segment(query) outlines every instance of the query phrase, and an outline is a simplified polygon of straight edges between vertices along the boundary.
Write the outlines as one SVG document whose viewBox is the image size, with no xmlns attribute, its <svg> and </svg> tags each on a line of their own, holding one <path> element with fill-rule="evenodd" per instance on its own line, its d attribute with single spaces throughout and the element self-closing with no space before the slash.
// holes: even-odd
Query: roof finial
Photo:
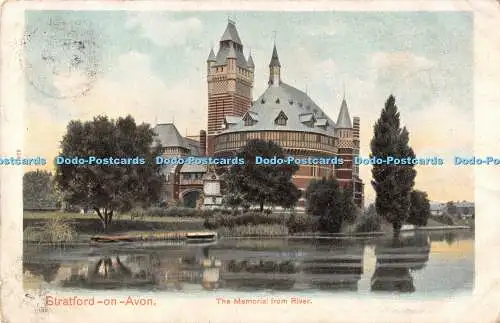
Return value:
<svg viewBox="0 0 500 323">
<path fill-rule="evenodd" d="M 343 98 L 345 101 L 345 81 L 343 81 Z"/>
<path fill-rule="evenodd" d="M 158 124 L 158 118 L 156 114 L 155 116 L 155 126 L 159 125 Z"/>
<path fill-rule="evenodd" d="M 229 17 L 226 19 L 228 19 L 228 23 L 235 25 L 235 22 L 232 18 L 231 20 L 231 16 L 227 16 Z"/>
<path fill-rule="evenodd" d="M 277 31 L 275 30 L 273 30 L 273 44 L 276 45 L 276 37 Z"/>
</svg>

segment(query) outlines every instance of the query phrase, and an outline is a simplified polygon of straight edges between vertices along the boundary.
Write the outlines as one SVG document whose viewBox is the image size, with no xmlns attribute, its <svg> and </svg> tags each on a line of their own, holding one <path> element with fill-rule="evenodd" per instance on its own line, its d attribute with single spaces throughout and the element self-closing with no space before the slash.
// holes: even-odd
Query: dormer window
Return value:
<svg viewBox="0 0 500 323">
<path fill-rule="evenodd" d="M 275 120 L 275 124 L 281 126 L 286 126 L 287 120 L 288 119 L 284 112 L 282 111 L 280 111 L 280 112 L 276 118 Z"/>
<path fill-rule="evenodd" d="M 279 98 L 277 98 L 275 102 L 277 104 L 281 103 L 280 102 Z"/>
<path fill-rule="evenodd" d="M 289 99 L 289 101 L 288 101 L 290 105 L 293 105 L 293 99 Z"/>
<path fill-rule="evenodd" d="M 252 117 L 250 113 L 246 113 L 244 117 L 243 116 L 244 125 L 247 126 L 251 126 L 253 125 L 258 121 Z"/>
<path fill-rule="evenodd" d="M 264 98 L 261 99 L 261 104 L 265 104 L 265 102 L 266 102 Z"/>
</svg>

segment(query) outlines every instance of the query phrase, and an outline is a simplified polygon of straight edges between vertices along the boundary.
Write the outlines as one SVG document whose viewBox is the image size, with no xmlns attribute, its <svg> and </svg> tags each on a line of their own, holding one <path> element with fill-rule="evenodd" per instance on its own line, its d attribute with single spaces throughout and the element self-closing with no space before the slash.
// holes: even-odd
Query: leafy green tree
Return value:
<svg viewBox="0 0 500 323">
<path fill-rule="evenodd" d="M 335 178 L 330 177 L 311 181 L 306 191 L 305 196 L 307 203 L 306 211 L 314 216 L 319 216 L 319 230 L 323 232 L 336 233 L 341 231 L 344 222 L 353 223 L 356 217 L 356 208 L 352 196 L 352 190 L 343 190 Z"/>
<path fill-rule="evenodd" d="M 430 202 L 428 196 L 426 192 L 419 191 L 414 189 L 411 193 L 411 201 L 410 214 L 407 222 L 411 224 L 419 226 L 423 226 L 427 225 L 428 218 L 430 217 Z"/>
<path fill-rule="evenodd" d="M 416 172 L 413 165 L 377 164 L 372 167 L 372 185 L 376 193 L 376 206 L 377 212 L 393 225 L 393 237 L 399 237 L 402 225 L 409 216 L 410 200 L 410 195 L 413 188 Z M 371 141 L 371 157 L 386 159 L 387 157 L 402 158 L 415 158 L 415 154 L 409 144 L 409 133 L 405 127 L 400 128 L 400 115 L 395 104 L 395 98 L 391 95 L 386 102 L 385 107 L 382 111 L 380 117 L 374 125 L 374 136 Z"/>
<path fill-rule="evenodd" d="M 244 203 L 258 204 L 262 213 L 265 204 L 281 206 L 285 208 L 291 208 L 296 204 L 300 196 L 300 190 L 293 184 L 292 179 L 293 174 L 298 170 L 298 165 L 294 164 L 270 165 L 256 164 L 255 160 L 257 156 L 261 156 L 265 158 L 285 158 L 285 154 L 281 147 L 272 141 L 254 140 L 250 140 L 242 150 L 237 153 L 237 157 L 245 159 L 245 164 L 241 165 L 232 165 L 224 176 L 224 182 L 225 192 L 229 195 L 225 200 L 227 205 L 246 204 Z"/>
<path fill-rule="evenodd" d="M 156 165 L 154 158 L 160 153 L 159 146 L 153 147 L 155 133 L 148 124 L 136 125 L 135 120 L 130 116 L 113 120 L 101 115 L 89 122 L 72 121 L 68 124 L 66 133 L 61 142 L 61 155 L 68 158 L 75 157 L 85 158 L 91 156 L 98 158 L 143 158 L 145 163 L 110 165 L 101 164 L 67 165 L 57 165 L 55 180 L 63 195 L 65 201 L 72 205 L 93 209 L 101 219 L 105 232 L 111 223 L 115 211 L 122 212 L 128 211 L 135 207 L 146 207 L 159 202 L 164 177 L 160 171 L 161 165 Z"/>
<path fill-rule="evenodd" d="M 33 210 L 56 209 L 61 206 L 61 202 L 58 198 L 58 193 L 54 186 L 52 174 L 47 171 L 37 170 L 28 172 L 23 175 L 23 208 L 27 210 Z"/>
<path fill-rule="evenodd" d="M 352 188 L 348 187 L 350 188 L 343 189 L 341 193 L 342 193 L 342 207 L 343 219 L 346 223 L 353 224 L 356 220 L 358 212 L 358 208 L 354 202 L 353 195 L 354 197 Z"/>
<path fill-rule="evenodd" d="M 366 211 L 366 216 L 376 216 L 377 214 L 375 205 L 372 202 L 368 207 Z"/>
<path fill-rule="evenodd" d="M 458 212 L 457 207 L 453 201 L 449 201 L 448 203 L 447 201 L 446 207 L 447 213 L 451 215 L 456 215 Z"/>
</svg>

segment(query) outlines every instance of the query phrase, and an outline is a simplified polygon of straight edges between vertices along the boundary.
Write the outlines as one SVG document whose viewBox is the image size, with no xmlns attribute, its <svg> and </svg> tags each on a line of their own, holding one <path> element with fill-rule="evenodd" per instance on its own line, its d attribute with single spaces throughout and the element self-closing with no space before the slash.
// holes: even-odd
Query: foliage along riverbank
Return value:
<svg viewBox="0 0 500 323">
<path fill-rule="evenodd" d="M 201 210 L 186 208 L 150 208 L 139 212 L 119 215 L 108 230 L 107 234 L 142 234 L 147 235 L 154 232 L 191 231 L 201 231 L 205 230 L 216 231 L 220 237 L 274 237 L 318 235 L 318 219 L 303 213 L 271 213 L 247 212 L 235 214 L 228 210 Z M 56 212 L 24 212 L 24 238 L 25 242 L 57 244 L 88 241 L 92 235 L 102 234 L 102 226 L 100 221 L 91 214 Z M 365 214 L 359 217 L 355 223 L 344 226 L 337 235 L 354 235 L 391 234 L 392 226 L 377 216 L 369 216 Z M 450 224 L 439 222 L 433 219 L 429 219 L 428 226 L 446 226 Z M 468 225 L 462 222 L 453 223 L 453 225 Z"/>
</svg>

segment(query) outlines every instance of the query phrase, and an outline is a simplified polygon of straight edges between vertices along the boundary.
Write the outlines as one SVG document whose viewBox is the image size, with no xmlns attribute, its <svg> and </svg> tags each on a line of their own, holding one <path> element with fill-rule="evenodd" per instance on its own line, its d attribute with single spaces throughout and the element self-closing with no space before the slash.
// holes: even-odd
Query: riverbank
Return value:
<svg viewBox="0 0 500 323">
<path fill-rule="evenodd" d="M 365 237 L 388 236 L 392 234 L 392 227 L 384 221 L 377 230 L 366 232 L 360 232 L 356 231 L 357 224 L 346 226 L 343 232 L 335 234 L 326 234 L 305 230 L 297 232 L 290 232 L 287 224 L 253 224 L 237 225 L 229 227 L 207 228 L 205 219 L 200 217 L 155 217 L 151 216 L 131 219 L 130 215 L 124 214 L 116 216 L 107 232 L 103 232 L 102 224 L 99 218 L 93 214 L 68 213 L 56 212 L 24 212 L 24 240 L 28 243 L 39 243 L 43 242 L 54 243 L 62 242 L 79 243 L 87 243 L 95 236 L 101 236 L 118 237 L 126 240 L 126 236 L 145 237 L 138 240 L 150 240 L 151 236 L 162 235 L 166 237 L 181 232 L 216 232 L 219 238 L 283 238 L 298 239 L 311 238 L 320 239 L 336 237 L 357 237 L 361 238 Z M 406 234 L 418 231 L 444 231 L 473 229 L 469 226 L 463 225 L 445 225 L 430 218 L 427 226 L 408 229 L 403 227 L 402 233 Z"/>
</svg>

